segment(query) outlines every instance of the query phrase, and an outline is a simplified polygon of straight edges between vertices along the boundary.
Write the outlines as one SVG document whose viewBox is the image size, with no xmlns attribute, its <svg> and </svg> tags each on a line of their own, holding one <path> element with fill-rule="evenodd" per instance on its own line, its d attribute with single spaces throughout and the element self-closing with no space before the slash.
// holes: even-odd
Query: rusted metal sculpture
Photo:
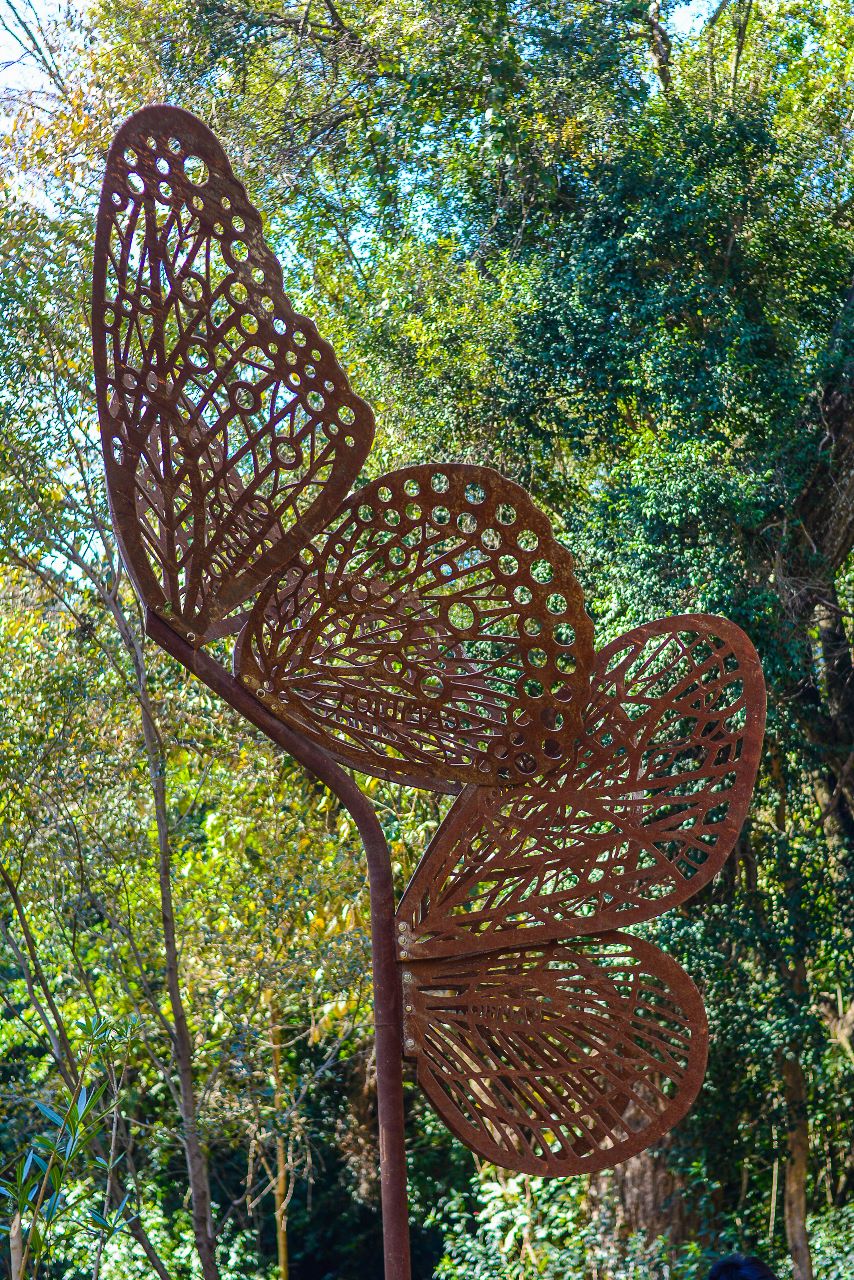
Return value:
<svg viewBox="0 0 854 1280">
<path fill-rule="evenodd" d="M 412 1056 L 424 1092 L 451 1130 L 472 1149 L 501 1166 L 550 1176 L 594 1171 L 621 1161 L 655 1141 L 687 1112 L 702 1082 L 708 1040 L 702 1000 L 686 972 L 656 948 L 616 929 L 645 920 L 692 896 L 721 868 L 744 821 L 758 764 L 764 723 L 764 687 L 758 658 L 743 632 L 722 619 L 697 614 L 658 621 L 633 630 L 597 653 L 570 556 L 524 491 L 488 468 L 448 464 L 405 468 L 349 493 L 371 448 L 374 420 L 310 320 L 293 312 L 258 215 L 207 126 L 180 109 L 158 105 L 127 120 L 111 147 L 98 218 L 93 289 L 93 333 L 98 400 L 111 509 L 124 561 L 144 603 L 150 637 L 333 790 L 353 815 L 365 845 L 370 879 L 383 1221 L 387 1280 L 408 1280 L 409 1264 L 401 1057 Z M 389 852 L 373 808 L 344 766 L 406 784 L 459 794 L 395 911 Z M 233 676 L 203 648 L 235 636 Z"/>
</svg>

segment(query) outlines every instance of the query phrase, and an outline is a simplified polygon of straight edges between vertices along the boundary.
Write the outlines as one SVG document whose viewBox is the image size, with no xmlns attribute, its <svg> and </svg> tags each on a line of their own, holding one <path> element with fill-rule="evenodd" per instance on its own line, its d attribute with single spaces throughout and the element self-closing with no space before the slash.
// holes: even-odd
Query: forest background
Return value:
<svg viewBox="0 0 854 1280">
<path fill-rule="evenodd" d="M 469 1280 L 697 1280 L 721 1250 L 756 1249 L 794 1280 L 846 1280 L 854 1271 L 854 359 L 854 7 L 849 0 L 730 0 L 689 6 L 633 0 L 438 0 L 97 0 L 83 11 L 2 0 L 0 18 L 15 65 L 6 68 L 0 147 L 0 1079 L 0 1274 L 102 1280 L 370 1280 L 381 1275 L 365 870 L 352 824 L 327 795 L 150 646 L 109 529 L 98 453 L 87 315 L 94 215 L 107 145 L 119 121 L 142 104 L 165 99 L 197 111 L 217 130 L 265 217 L 294 304 L 316 317 L 380 422 L 368 475 L 423 459 L 487 462 L 529 487 L 575 555 L 601 644 L 640 620 L 694 609 L 722 613 L 744 626 L 760 651 L 771 695 L 766 749 L 751 816 L 723 873 L 689 905 L 645 927 L 702 985 L 713 1032 L 708 1078 L 692 1115 L 657 1149 L 600 1178 L 546 1183 L 475 1164 L 406 1086 L 416 1275 Z M 438 823 L 445 802 L 369 781 L 392 846 L 399 889 Z M 216 1231 L 217 1258 L 198 1256 L 198 1222 Z M 202 1152 L 191 1186 L 185 1152 Z"/>
</svg>

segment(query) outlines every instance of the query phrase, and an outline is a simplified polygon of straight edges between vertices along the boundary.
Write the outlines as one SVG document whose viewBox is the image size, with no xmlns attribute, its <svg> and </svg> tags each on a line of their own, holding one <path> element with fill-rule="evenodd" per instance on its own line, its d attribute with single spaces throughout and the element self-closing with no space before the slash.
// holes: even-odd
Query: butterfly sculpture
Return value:
<svg viewBox="0 0 854 1280">
<path fill-rule="evenodd" d="M 310 319 L 293 311 L 259 217 L 213 133 L 185 110 L 155 105 L 124 123 L 110 149 L 98 217 L 93 288 L 93 334 L 98 404 L 112 517 L 124 562 L 146 608 L 149 634 L 333 788 L 358 817 L 370 864 L 386 1276 L 408 1277 L 400 1054 L 412 1059 L 422 1089 L 448 1127 L 475 1152 L 505 1168 L 549 1176 L 593 1172 L 624 1160 L 657 1140 L 689 1110 L 703 1079 L 708 1031 L 700 994 L 684 970 L 650 943 L 623 931 L 691 898 L 717 873 L 740 833 L 759 761 L 766 705 L 761 667 L 748 637 L 721 617 L 689 615 L 648 622 L 597 651 L 572 559 L 523 489 L 486 467 L 453 464 L 410 466 L 355 488 L 374 435 L 374 420 Z M 395 911 L 388 851 L 366 799 L 343 768 L 457 796 Z M 233 675 L 209 654 L 213 641 L 233 646 Z"/>
</svg>

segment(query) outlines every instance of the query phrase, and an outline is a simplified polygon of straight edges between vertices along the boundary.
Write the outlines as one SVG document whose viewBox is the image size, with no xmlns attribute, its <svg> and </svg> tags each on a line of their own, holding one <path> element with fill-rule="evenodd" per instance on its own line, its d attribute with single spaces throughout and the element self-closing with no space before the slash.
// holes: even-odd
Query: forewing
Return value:
<svg viewBox="0 0 854 1280">
<path fill-rule="evenodd" d="M 557 768 L 576 736 L 587 694 L 593 635 L 569 553 L 555 541 L 548 521 L 522 489 L 486 467 L 424 465 L 397 471 L 361 489 L 346 505 L 322 546 L 305 549 L 298 563 L 260 597 L 235 652 L 236 669 L 241 679 L 280 717 L 361 771 L 448 790 L 467 781 L 511 783 Z"/>
<path fill-rule="evenodd" d="M 374 436 L 371 409 L 352 392 L 331 348 L 308 319 L 296 313 L 284 295 L 280 265 L 264 241 L 261 220 L 216 138 L 199 119 L 178 108 L 158 106 L 141 110 L 121 127 L 110 149 L 98 217 L 93 285 L 93 339 L 97 394 L 110 502 L 124 560 L 144 600 L 187 638 L 200 643 L 220 626 L 222 617 L 251 597 L 333 515 L 353 483 Z"/>
<path fill-rule="evenodd" d="M 651 622 L 619 638 L 596 655 L 582 735 L 574 761 L 543 779 L 502 792 L 471 788 L 460 797 L 429 848 L 401 902 L 398 915 L 411 940 L 412 954 L 433 955 L 595 933 L 647 919 L 691 897 L 717 873 L 734 845 L 745 819 L 760 758 L 765 712 L 764 684 L 759 660 L 748 638 L 732 623 L 706 615 L 690 615 Z"/>
<path fill-rule="evenodd" d="M 684 971 L 655 947 L 624 934 L 614 933 L 568 945 L 549 943 L 538 949 L 497 951 L 481 957 L 447 958 L 416 962 L 404 970 L 405 1052 L 416 1059 L 418 1080 L 440 1117 L 456 1136 L 479 1155 L 504 1168 L 548 1177 L 592 1173 L 627 1159 L 654 1143 L 686 1114 L 702 1085 L 709 1036 L 701 997 Z"/>
</svg>

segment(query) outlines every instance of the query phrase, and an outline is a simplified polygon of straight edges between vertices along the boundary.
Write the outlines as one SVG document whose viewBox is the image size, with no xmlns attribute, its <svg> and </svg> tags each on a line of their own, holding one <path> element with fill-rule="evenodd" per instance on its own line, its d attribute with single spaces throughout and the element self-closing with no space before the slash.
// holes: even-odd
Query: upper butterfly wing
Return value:
<svg viewBox="0 0 854 1280">
<path fill-rule="evenodd" d="M 709 1037 L 702 1001 L 693 983 L 676 963 L 649 944 L 620 933 L 568 945 L 551 942 L 539 948 L 418 961 L 403 971 L 405 1051 L 416 1059 L 418 1080 L 442 1120 L 469 1148 L 501 1167 L 544 1177 L 594 1173 L 628 1159 L 656 1141 L 686 1114 L 702 1085 Z"/>
<path fill-rule="evenodd" d="M 260 595 L 234 654 L 237 674 L 279 716 L 361 771 L 441 789 L 467 782 L 513 783 L 557 767 L 577 734 L 592 661 L 592 630 L 569 552 L 556 542 L 548 521 L 521 488 L 486 467 L 424 465 L 403 469 L 362 488 L 345 504 L 321 546 L 304 548 L 297 563 Z"/>
<path fill-rule="evenodd" d="M 765 692 L 760 663 L 750 640 L 732 623 L 706 614 L 658 620 L 628 632 L 596 654 L 581 740 L 573 760 L 546 777 L 502 793 L 471 788 L 456 801 L 409 884 L 397 914 L 411 955 L 436 955 L 594 933 L 648 919 L 692 896 L 715 875 L 734 846 L 745 818 L 760 757 L 765 715 Z"/>
<path fill-rule="evenodd" d="M 296 313 L 284 295 L 280 265 L 264 241 L 261 222 L 216 138 L 199 119 L 178 108 L 158 106 L 142 110 L 120 127 L 109 153 L 98 216 L 93 283 L 93 340 L 97 396 L 110 501 L 124 560 L 146 604 L 167 614 L 171 625 L 192 641 L 204 641 L 230 611 L 251 597 L 337 509 L 358 473 L 373 440 L 372 411 L 352 392 L 332 350 L 309 319 Z"/>
</svg>

